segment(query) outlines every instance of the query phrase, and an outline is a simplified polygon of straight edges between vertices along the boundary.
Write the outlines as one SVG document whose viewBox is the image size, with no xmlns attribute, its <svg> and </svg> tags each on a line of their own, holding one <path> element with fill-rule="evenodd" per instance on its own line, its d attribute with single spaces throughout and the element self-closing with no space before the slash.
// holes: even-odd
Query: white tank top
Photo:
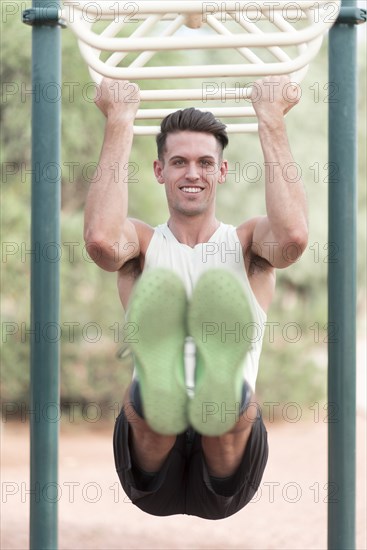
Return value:
<svg viewBox="0 0 367 550">
<path fill-rule="evenodd" d="M 192 294 L 193 289 L 202 273 L 209 269 L 215 268 L 228 269 L 237 276 L 243 287 L 251 308 L 254 323 L 252 335 L 245 335 L 251 339 L 251 345 L 244 362 L 244 377 L 254 391 L 257 375 L 266 319 L 266 314 L 259 304 L 250 286 L 245 267 L 241 244 L 234 226 L 221 223 L 208 242 L 196 244 L 193 248 L 178 241 L 165 223 L 156 227 L 146 253 L 144 271 L 158 267 L 172 270 L 183 280 L 189 298 Z M 190 393 L 194 386 L 195 347 L 192 339 L 188 337 L 185 350 L 186 381 Z"/>
</svg>

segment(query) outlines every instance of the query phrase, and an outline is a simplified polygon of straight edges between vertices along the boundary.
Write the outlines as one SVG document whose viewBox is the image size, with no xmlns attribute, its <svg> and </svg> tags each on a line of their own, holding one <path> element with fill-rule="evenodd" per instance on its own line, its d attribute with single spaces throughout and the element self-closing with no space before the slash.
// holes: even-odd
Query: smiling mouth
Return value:
<svg viewBox="0 0 367 550">
<path fill-rule="evenodd" d="M 203 189 L 202 187 L 194 186 L 184 186 L 179 189 L 185 193 L 194 194 L 198 194 L 203 191 Z"/>
</svg>

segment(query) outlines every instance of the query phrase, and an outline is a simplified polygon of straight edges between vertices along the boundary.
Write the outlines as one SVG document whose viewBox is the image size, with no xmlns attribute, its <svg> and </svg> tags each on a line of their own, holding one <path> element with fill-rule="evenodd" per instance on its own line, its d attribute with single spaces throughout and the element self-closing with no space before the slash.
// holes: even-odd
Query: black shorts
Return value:
<svg viewBox="0 0 367 550">
<path fill-rule="evenodd" d="M 177 436 L 175 443 L 160 471 L 155 474 L 148 483 L 141 485 L 137 467 L 133 463 L 129 445 L 129 425 L 123 409 L 116 420 L 114 434 L 114 453 L 116 469 L 124 490 L 132 502 L 142 510 L 152 515 L 163 516 L 178 514 L 194 515 L 206 519 L 222 519 L 236 513 L 250 502 L 259 487 L 268 458 L 267 432 L 260 413 L 254 423 L 240 466 L 230 480 L 231 491 L 214 491 L 213 481 L 209 476 L 201 445 L 201 435 L 190 429 L 186 432 Z"/>
</svg>

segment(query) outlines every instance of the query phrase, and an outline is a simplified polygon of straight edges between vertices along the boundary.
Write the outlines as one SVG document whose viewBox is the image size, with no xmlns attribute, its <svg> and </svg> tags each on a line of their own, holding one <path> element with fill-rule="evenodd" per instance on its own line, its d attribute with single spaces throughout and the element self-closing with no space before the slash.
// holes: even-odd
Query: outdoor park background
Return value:
<svg viewBox="0 0 367 550">
<path fill-rule="evenodd" d="M 264 498 L 231 519 L 215 523 L 189 518 L 156 519 L 139 512 L 118 493 L 110 442 L 113 424 L 132 367 L 116 356 L 123 343 L 123 313 L 117 296 L 116 275 L 100 271 L 83 253 L 83 206 L 103 139 L 104 118 L 92 103 L 93 87 L 71 31 L 63 30 L 62 129 L 61 304 L 61 439 L 60 484 L 75 482 L 81 487 L 91 482 L 104 488 L 103 498 L 92 503 L 94 486 L 71 502 L 65 490 L 60 502 L 60 548 L 324 548 L 326 543 L 325 506 L 326 461 L 327 274 L 328 260 L 343 261 L 327 242 L 327 111 L 329 96 L 327 65 L 327 39 L 302 84 L 302 101 L 287 117 L 288 133 L 294 157 L 301 170 L 309 199 L 310 221 L 309 245 L 300 262 L 278 274 L 276 299 L 267 317 L 274 329 L 265 334 L 257 391 L 269 432 L 271 452 L 265 483 L 297 483 L 308 497 L 297 499 L 292 486 L 272 498 Z M 1 399 L 7 413 L 2 420 L 3 483 L 14 483 L 18 493 L 2 499 L 2 547 L 24 549 L 27 543 L 27 518 L 29 499 L 20 489 L 28 486 L 28 444 L 29 338 L 25 328 L 29 328 L 30 226 L 30 196 L 31 30 L 21 23 L 21 13 L 31 2 L 2 2 L 1 73 L 2 85 L 1 124 L 3 258 L 2 262 L 2 344 Z M 218 217 L 225 222 L 236 224 L 265 210 L 261 151 L 257 135 L 231 136 L 227 156 L 232 173 L 218 192 Z M 358 369 L 357 392 L 359 433 L 365 435 L 366 227 L 366 25 L 359 32 L 359 199 L 358 247 L 360 251 L 358 267 Z M 156 183 L 152 171 L 155 149 L 153 137 L 136 137 L 131 158 L 130 215 L 155 225 L 168 219 L 163 188 Z M 358 456 L 358 549 L 367 548 L 365 520 L 365 436 L 359 439 Z M 8 4 L 14 6 L 14 14 L 3 17 Z M 4 329 L 14 328 L 14 334 L 5 334 Z"/>
</svg>

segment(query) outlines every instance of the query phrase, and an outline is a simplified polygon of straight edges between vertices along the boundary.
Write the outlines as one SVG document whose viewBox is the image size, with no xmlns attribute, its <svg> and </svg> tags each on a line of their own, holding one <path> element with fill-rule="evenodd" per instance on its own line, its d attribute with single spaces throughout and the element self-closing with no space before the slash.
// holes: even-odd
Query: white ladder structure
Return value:
<svg viewBox="0 0 367 550">
<path fill-rule="evenodd" d="M 251 80 L 245 84 L 246 79 L 271 75 L 290 74 L 293 82 L 300 82 L 306 73 L 309 65 L 320 49 L 324 35 L 337 19 L 341 0 L 238 0 L 232 1 L 174 0 L 98 0 L 65 0 L 62 16 L 77 37 L 81 53 L 88 66 L 92 78 L 97 84 L 104 77 L 134 81 L 141 87 L 141 99 L 144 106 L 146 102 L 168 102 L 189 101 L 202 103 L 197 108 L 210 111 L 219 118 L 249 118 L 250 122 L 227 123 L 227 132 L 257 132 L 257 124 L 250 120 L 256 114 L 247 101 L 251 92 Z M 138 110 L 136 120 L 160 119 L 177 109 L 171 108 L 142 108 Z M 211 58 L 227 56 L 222 64 L 203 64 L 200 52 L 211 49 Z M 142 135 L 155 135 L 160 126 L 134 125 L 134 133 Z M 146 89 L 146 81 L 157 80 L 163 85 L 158 89 Z M 184 87 L 172 88 L 172 83 L 178 79 L 184 81 Z M 176 52 L 180 64 L 171 64 L 172 52 Z M 152 60 L 157 53 L 161 61 L 161 65 L 154 65 Z M 226 102 L 226 107 L 218 106 L 208 107 L 207 101 L 221 105 Z"/>
</svg>

